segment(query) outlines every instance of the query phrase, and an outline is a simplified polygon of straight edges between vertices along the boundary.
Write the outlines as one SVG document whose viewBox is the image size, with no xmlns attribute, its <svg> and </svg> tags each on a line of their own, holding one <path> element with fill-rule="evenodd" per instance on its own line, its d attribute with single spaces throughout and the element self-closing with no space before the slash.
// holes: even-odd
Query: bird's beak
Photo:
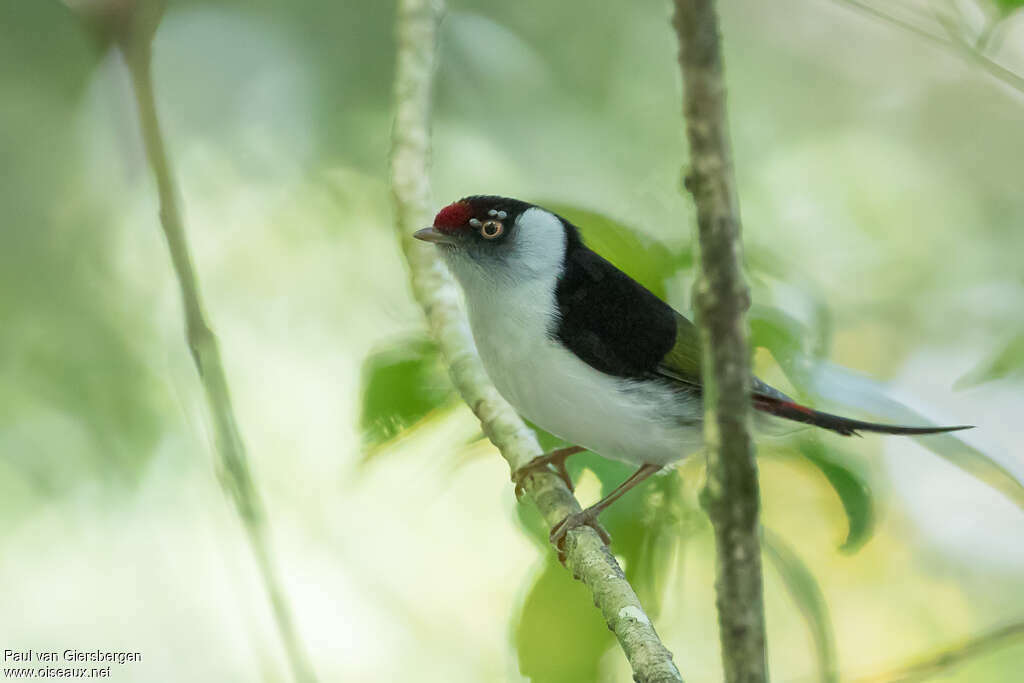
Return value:
<svg viewBox="0 0 1024 683">
<path fill-rule="evenodd" d="M 439 231 L 433 227 L 427 227 L 414 232 L 413 237 L 420 240 L 440 244 L 454 244 L 455 242 L 451 237 Z"/>
</svg>

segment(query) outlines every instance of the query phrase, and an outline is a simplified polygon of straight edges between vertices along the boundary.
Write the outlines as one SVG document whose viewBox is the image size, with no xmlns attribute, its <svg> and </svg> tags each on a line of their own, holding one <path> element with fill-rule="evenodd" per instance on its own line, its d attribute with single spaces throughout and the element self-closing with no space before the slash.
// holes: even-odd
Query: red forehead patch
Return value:
<svg viewBox="0 0 1024 683">
<path fill-rule="evenodd" d="M 473 214 L 473 208 L 466 202 L 459 201 L 451 204 L 443 208 L 435 217 L 433 227 L 442 232 L 447 233 L 453 232 L 465 226 Z"/>
</svg>

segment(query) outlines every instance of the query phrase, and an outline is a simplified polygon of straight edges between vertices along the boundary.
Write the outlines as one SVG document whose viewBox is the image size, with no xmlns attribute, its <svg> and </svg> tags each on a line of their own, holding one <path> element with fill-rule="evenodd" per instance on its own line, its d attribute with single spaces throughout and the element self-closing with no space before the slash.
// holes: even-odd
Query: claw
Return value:
<svg viewBox="0 0 1024 683">
<path fill-rule="evenodd" d="M 549 541 L 558 549 L 559 562 L 565 563 L 566 555 L 564 549 L 564 545 L 567 533 L 573 529 L 583 526 L 590 526 L 599 536 L 606 546 L 611 544 L 611 537 L 597 519 L 600 510 L 595 510 L 591 507 L 578 512 L 572 513 L 553 527 L 549 535 Z"/>
<path fill-rule="evenodd" d="M 515 484 L 515 495 L 518 502 L 525 493 L 525 480 L 530 474 L 542 471 L 552 471 L 547 467 L 548 463 L 534 463 L 528 464 L 516 470 L 511 476 L 512 480 Z"/>
<path fill-rule="evenodd" d="M 541 471 L 552 471 L 547 465 L 552 465 L 556 474 L 563 480 L 570 492 L 574 492 L 574 485 L 565 464 L 565 460 L 568 456 L 583 451 L 581 447 L 570 447 L 561 449 L 536 457 L 529 463 L 521 467 L 512 473 L 511 478 L 515 485 L 515 494 L 518 501 L 525 492 L 524 481 L 529 474 Z"/>
<path fill-rule="evenodd" d="M 550 531 L 549 539 L 558 549 L 559 560 L 565 565 L 564 543 L 567 532 L 574 528 L 586 525 L 591 526 L 599 535 L 606 546 L 610 544 L 610 536 L 597 521 L 597 516 L 608 507 L 630 490 L 649 477 L 662 469 L 660 465 L 645 463 L 626 480 L 598 502 L 581 511 L 570 514 Z"/>
</svg>

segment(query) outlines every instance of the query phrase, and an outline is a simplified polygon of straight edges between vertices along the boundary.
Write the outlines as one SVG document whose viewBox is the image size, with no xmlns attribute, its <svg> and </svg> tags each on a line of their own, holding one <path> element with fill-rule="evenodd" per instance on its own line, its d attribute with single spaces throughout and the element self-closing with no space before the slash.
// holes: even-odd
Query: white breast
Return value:
<svg viewBox="0 0 1024 683">
<path fill-rule="evenodd" d="M 580 445 L 603 456 L 636 464 L 651 463 L 665 465 L 685 456 L 701 445 L 701 426 L 694 420 L 701 410 L 696 400 L 660 384 L 620 379 L 595 370 L 551 337 L 550 330 L 554 329 L 554 280 L 542 279 L 515 284 L 503 290 L 481 287 L 467 290 L 467 301 L 473 334 L 483 363 L 496 387 L 517 411 L 544 429 L 573 444 Z"/>
</svg>

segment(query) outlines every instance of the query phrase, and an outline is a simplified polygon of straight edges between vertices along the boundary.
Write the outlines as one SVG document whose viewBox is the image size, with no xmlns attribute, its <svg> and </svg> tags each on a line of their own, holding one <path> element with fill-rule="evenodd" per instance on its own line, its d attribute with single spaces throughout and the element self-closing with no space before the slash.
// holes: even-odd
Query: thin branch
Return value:
<svg viewBox="0 0 1024 683">
<path fill-rule="evenodd" d="M 1005 84 L 1024 94 L 1024 77 L 996 62 L 966 41 L 954 39 L 931 31 L 860 0 L 833 0 L 908 31 L 935 44 L 959 54 Z"/>
<path fill-rule="evenodd" d="M 999 647 L 1005 646 L 1014 640 L 1024 638 L 1024 622 L 1018 622 L 963 641 L 921 658 L 899 668 L 884 673 L 856 679 L 854 683 L 909 683 L 923 680 L 947 671 L 971 658 L 985 654 Z"/>
<path fill-rule="evenodd" d="M 143 44 L 136 42 L 124 45 L 123 53 L 131 74 L 145 150 L 158 188 L 161 223 L 181 292 L 187 342 L 200 377 L 212 419 L 216 450 L 220 458 L 220 480 L 233 502 L 245 529 L 250 545 L 255 556 L 294 678 L 302 683 L 316 681 L 315 676 L 293 624 L 293 619 L 274 566 L 263 505 L 252 479 L 243 442 L 237 424 L 216 336 L 204 314 L 199 287 L 191 258 L 172 172 L 157 116 L 151 69 L 151 51 L 148 40 Z"/>
<path fill-rule="evenodd" d="M 751 299 L 742 273 L 740 223 L 728 132 L 718 20 L 713 0 L 675 0 L 674 23 L 680 46 L 679 58 L 684 80 L 683 106 L 690 149 L 690 169 L 686 184 L 696 202 L 700 269 L 694 293 L 702 348 L 704 423 L 708 478 L 702 497 L 715 531 L 717 555 L 717 602 L 725 681 L 751 683 L 767 681 L 763 592 L 759 524 L 759 480 L 750 426 L 751 374 L 746 313 Z"/>
<path fill-rule="evenodd" d="M 398 51 L 394 92 L 396 111 L 392 139 L 392 186 L 396 228 L 409 268 L 414 296 L 424 310 L 430 328 L 447 361 L 454 386 L 479 419 L 484 431 L 514 471 L 542 452 L 535 436 L 492 386 L 477 356 L 454 283 L 432 248 L 412 241 L 412 232 L 431 223 L 431 202 L 429 181 L 431 92 L 436 61 L 436 32 L 442 9 L 437 0 L 400 0 L 398 7 L 396 34 Z M 584 527 L 569 532 L 565 546 L 568 569 L 589 588 L 608 625 L 615 634 L 633 670 L 635 680 L 644 683 L 677 682 L 683 680 L 623 572 L 593 529 Z M 556 474 L 539 472 L 525 478 L 525 491 L 549 525 L 554 525 L 570 513 L 581 510 L 576 500 Z"/>
</svg>

